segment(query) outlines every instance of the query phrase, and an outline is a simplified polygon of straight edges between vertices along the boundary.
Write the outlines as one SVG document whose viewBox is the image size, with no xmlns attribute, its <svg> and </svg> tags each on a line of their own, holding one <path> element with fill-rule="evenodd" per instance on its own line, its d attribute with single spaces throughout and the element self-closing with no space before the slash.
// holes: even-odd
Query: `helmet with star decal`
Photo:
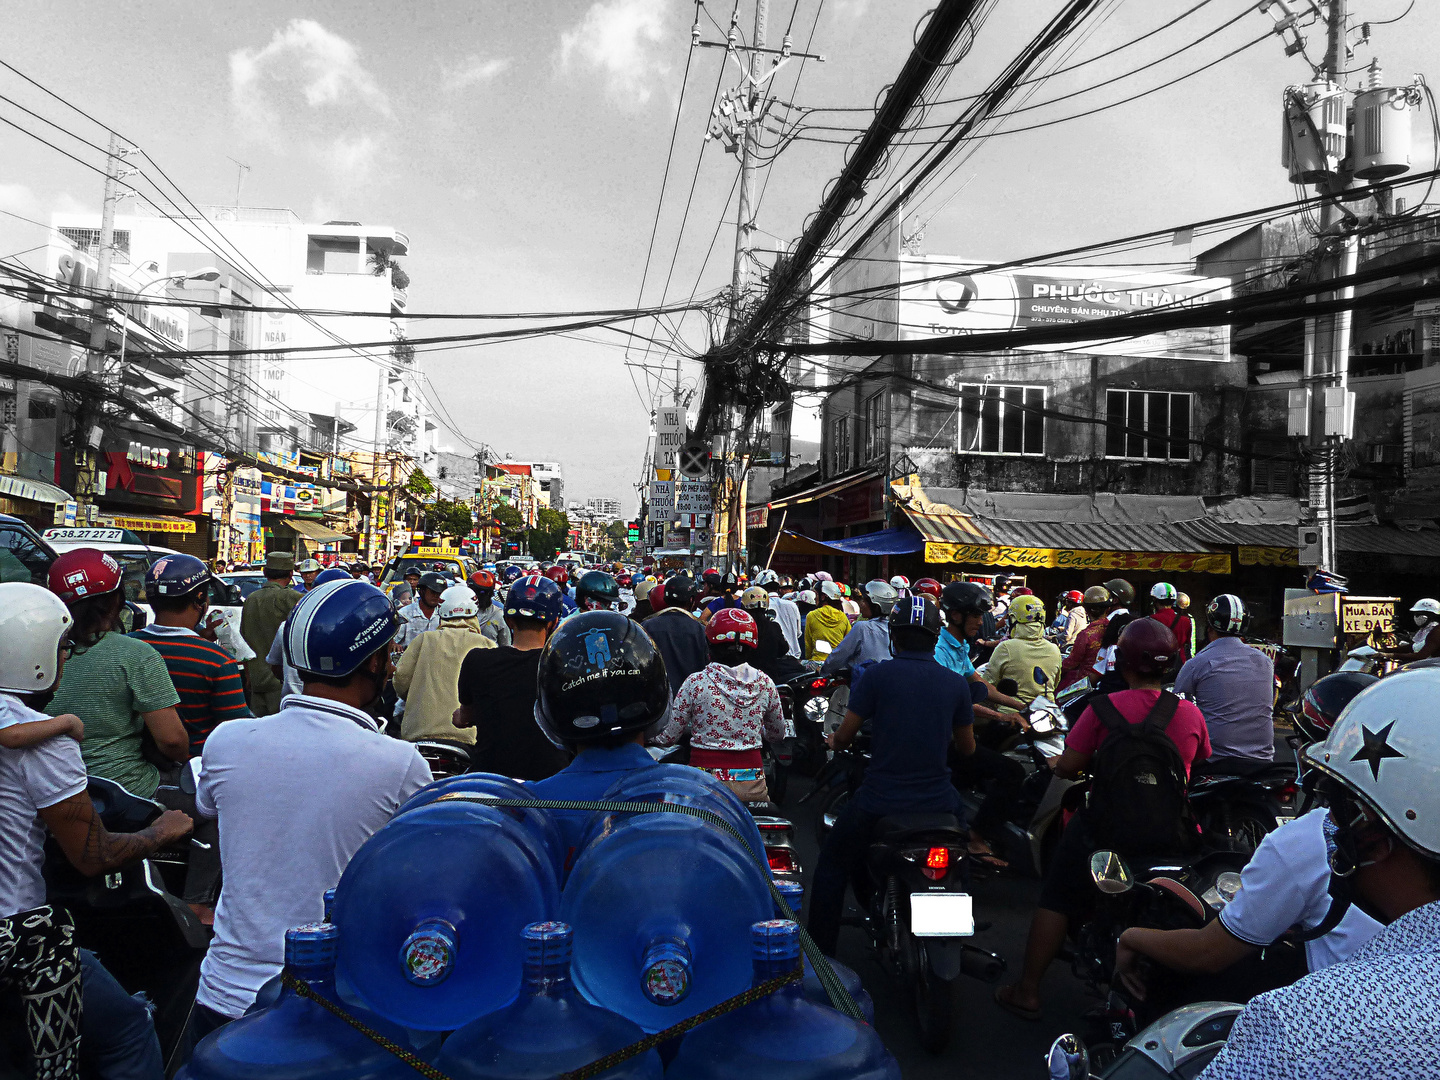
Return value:
<svg viewBox="0 0 1440 1080">
<path fill-rule="evenodd" d="M 1341 713 L 1325 741 L 1308 747 L 1303 760 L 1379 816 L 1386 828 L 1419 853 L 1431 859 L 1440 859 L 1440 784 L 1440 733 L 1431 710 L 1440 693 L 1440 669 L 1417 669 L 1398 672 L 1361 691 Z"/>
</svg>

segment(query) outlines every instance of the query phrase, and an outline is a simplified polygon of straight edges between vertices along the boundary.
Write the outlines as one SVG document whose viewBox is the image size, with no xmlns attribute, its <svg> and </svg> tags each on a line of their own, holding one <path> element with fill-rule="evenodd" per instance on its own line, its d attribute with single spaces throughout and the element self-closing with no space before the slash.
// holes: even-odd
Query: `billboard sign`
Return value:
<svg viewBox="0 0 1440 1080">
<path fill-rule="evenodd" d="M 662 406 L 656 410 L 655 426 L 656 430 L 654 458 L 657 468 L 674 468 L 677 452 L 684 442 L 685 410 L 677 406 Z"/>
<path fill-rule="evenodd" d="M 1196 277 L 1120 266 L 1037 266 L 977 273 L 976 263 L 935 256 L 902 256 L 899 314 L 899 339 L 904 340 L 960 334 L 992 333 L 1080 323 L 1119 316 L 1167 311 L 1232 298 L 1229 279 Z M 1210 361 L 1229 361 L 1229 325 L 1180 329 L 1139 337 L 1024 346 L 1027 351 L 1083 353 Z"/>
</svg>

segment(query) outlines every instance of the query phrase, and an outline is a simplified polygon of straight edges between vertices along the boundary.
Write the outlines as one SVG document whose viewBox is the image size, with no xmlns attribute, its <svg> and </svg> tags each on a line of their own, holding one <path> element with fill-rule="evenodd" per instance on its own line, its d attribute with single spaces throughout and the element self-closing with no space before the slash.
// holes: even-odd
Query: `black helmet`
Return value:
<svg viewBox="0 0 1440 1080">
<path fill-rule="evenodd" d="M 576 588 L 575 600 L 580 610 L 608 609 L 619 600 L 619 588 L 616 579 L 608 573 L 600 571 L 589 571 L 580 578 Z"/>
<path fill-rule="evenodd" d="M 444 592 L 450 585 L 450 580 L 438 572 L 430 571 L 423 574 L 420 579 L 419 587 L 439 594 Z"/>
<path fill-rule="evenodd" d="M 888 625 L 892 633 L 897 629 L 922 631 L 929 636 L 938 640 L 942 627 L 940 611 L 931 598 L 922 594 L 902 594 L 897 600 L 887 618 Z"/>
<path fill-rule="evenodd" d="M 993 608 L 993 600 L 988 590 L 974 582 L 953 581 L 944 585 L 941 593 L 940 607 L 943 611 L 969 615 L 984 614 Z"/>
<path fill-rule="evenodd" d="M 680 608 L 688 611 L 693 607 L 697 591 L 694 579 L 682 573 L 673 576 L 665 581 L 662 595 L 666 606 Z"/>
<path fill-rule="evenodd" d="M 621 733 L 657 732 L 669 716 L 670 688 L 664 662 L 656 645 L 640 625 L 615 611 L 580 612 L 563 621 L 547 642 L 540 658 L 535 718 L 547 736 L 558 745 L 595 741 Z"/>
<path fill-rule="evenodd" d="M 1355 671 L 1332 673 L 1316 681 L 1304 693 L 1300 709 L 1295 718 L 1296 723 L 1308 742 L 1321 742 L 1325 740 L 1339 715 L 1355 696 L 1368 687 L 1380 681 L 1377 676 Z"/>
<path fill-rule="evenodd" d="M 1221 594 L 1212 599 L 1206 610 L 1206 620 L 1209 627 L 1221 635 L 1242 636 L 1247 632 L 1249 623 L 1249 612 L 1241 599 L 1233 594 Z"/>
</svg>

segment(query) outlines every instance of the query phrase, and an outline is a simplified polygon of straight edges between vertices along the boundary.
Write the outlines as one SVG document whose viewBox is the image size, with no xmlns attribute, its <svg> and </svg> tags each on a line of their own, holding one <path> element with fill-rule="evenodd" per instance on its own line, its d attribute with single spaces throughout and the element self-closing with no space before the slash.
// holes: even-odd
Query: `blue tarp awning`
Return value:
<svg viewBox="0 0 1440 1080">
<path fill-rule="evenodd" d="M 820 555 L 842 554 L 882 556 L 913 554 L 923 552 L 925 547 L 924 537 L 912 530 L 887 528 L 872 533 L 830 541 L 822 541 L 787 530 L 782 532 L 775 549 L 777 553 L 809 554 Z"/>
</svg>

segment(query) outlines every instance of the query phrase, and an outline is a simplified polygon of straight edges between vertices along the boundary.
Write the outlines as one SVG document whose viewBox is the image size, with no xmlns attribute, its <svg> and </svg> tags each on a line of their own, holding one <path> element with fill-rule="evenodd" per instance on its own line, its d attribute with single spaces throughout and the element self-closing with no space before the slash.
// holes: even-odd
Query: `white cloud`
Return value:
<svg viewBox="0 0 1440 1080">
<path fill-rule="evenodd" d="M 259 49 L 239 49 L 229 55 L 232 101 L 243 119 L 271 123 L 279 110 L 273 100 L 278 86 L 289 96 L 300 95 L 309 107 L 362 105 L 387 117 L 391 115 L 389 99 L 371 73 L 364 66 L 356 46 L 310 19 L 295 19 L 275 32 L 270 42 Z"/>
<path fill-rule="evenodd" d="M 372 178 L 382 151 L 383 139 L 372 134 L 361 134 L 350 136 L 340 136 L 331 143 L 327 157 L 327 163 L 335 177 L 351 187 L 363 184 Z"/>
<path fill-rule="evenodd" d="M 856 18 L 864 14 L 868 5 L 868 0 L 836 0 L 836 11 L 839 16 L 846 18 Z"/>
<path fill-rule="evenodd" d="M 669 65 L 662 61 L 654 46 L 661 41 L 664 31 L 665 0 L 598 0 L 590 6 L 577 27 L 561 34 L 560 61 L 562 71 L 575 65 L 601 73 L 612 93 L 641 104 L 651 97 L 651 79 L 669 71 Z"/>
<path fill-rule="evenodd" d="M 441 71 L 444 82 L 448 89 L 458 91 L 474 85 L 490 81 L 508 69 L 512 63 L 511 57 L 483 58 L 477 55 L 473 55 L 454 65 L 442 65 Z"/>
</svg>

